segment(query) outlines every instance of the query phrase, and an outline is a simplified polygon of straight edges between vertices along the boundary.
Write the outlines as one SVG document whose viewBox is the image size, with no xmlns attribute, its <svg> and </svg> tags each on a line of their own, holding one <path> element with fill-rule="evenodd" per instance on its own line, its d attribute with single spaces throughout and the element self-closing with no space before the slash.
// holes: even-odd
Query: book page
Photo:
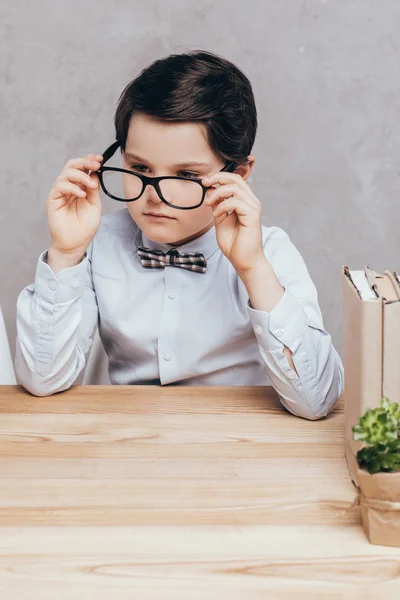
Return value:
<svg viewBox="0 0 400 600">
<path fill-rule="evenodd" d="M 349 272 L 353 283 L 360 295 L 363 300 L 376 300 L 377 296 L 370 286 L 363 270 L 350 270 Z"/>
</svg>

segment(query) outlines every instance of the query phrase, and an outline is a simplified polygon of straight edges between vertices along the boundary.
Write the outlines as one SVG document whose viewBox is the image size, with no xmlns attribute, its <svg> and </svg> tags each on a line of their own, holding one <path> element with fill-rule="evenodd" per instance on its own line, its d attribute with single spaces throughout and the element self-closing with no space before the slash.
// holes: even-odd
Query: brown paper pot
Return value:
<svg viewBox="0 0 400 600">
<path fill-rule="evenodd" d="M 400 472 L 396 473 L 377 473 L 372 475 L 364 470 L 358 469 L 357 476 L 359 487 L 359 501 L 361 508 L 362 521 L 365 532 L 369 540 L 373 544 L 400 547 Z"/>
</svg>

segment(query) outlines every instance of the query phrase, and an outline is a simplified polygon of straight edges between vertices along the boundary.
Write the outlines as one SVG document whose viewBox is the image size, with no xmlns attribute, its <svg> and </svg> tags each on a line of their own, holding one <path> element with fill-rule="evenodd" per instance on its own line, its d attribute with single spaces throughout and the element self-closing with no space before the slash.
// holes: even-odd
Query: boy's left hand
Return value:
<svg viewBox="0 0 400 600">
<path fill-rule="evenodd" d="M 238 274 L 251 270 L 256 264 L 265 259 L 262 244 L 261 216 L 262 212 L 261 203 L 244 179 L 238 174 L 226 172 L 218 172 L 203 179 L 203 185 L 212 186 L 219 184 L 219 188 L 208 190 L 204 204 L 212 207 L 214 218 L 218 245 L 223 253 L 230 261 Z"/>
</svg>

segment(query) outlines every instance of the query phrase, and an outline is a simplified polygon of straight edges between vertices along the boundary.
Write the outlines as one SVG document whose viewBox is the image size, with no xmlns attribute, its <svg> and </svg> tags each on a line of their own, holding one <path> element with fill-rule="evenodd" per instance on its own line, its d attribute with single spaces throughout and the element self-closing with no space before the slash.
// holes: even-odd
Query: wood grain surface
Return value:
<svg viewBox="0 0 400 600">
<path fill-rule="evenodd" d="M 33 397 L 18 386 L 0 386 L 0 598 L 6 600 L 122 599 L 252 599 L 357 599 L 400 598 L 400 549 L 370 545 L 361 526 L 359 508 L 348 510 L 355 496 L 344 457 L 343 439 L 344 423 L 343 402 L 328 418 L 313 422 L 295 417 L 284 410 L 272 388 L 228 387 L 74 386 L 69 391 L 43 398 Z"/>
</svg>

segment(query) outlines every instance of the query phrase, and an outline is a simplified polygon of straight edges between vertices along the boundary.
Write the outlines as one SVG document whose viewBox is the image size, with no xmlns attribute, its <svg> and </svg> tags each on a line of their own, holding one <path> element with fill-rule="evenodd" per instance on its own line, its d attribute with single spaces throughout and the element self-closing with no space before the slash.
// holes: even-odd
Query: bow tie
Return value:
<svg viewBox="0 0 400 600">
<path fill-rule="evenodd" d="M 164 266 L 173 266 L 200 273 L 206 273 L 207 263 L 203 253 L 184 253 L 180 254 L 176 249 L 172 249 L 165 253 L 160 250 L 152 250 L 146 247 L 138 247 L 138 253 L 143 267 L 151 269 L 161 269 L 166 267 Z"/>
</svg>

